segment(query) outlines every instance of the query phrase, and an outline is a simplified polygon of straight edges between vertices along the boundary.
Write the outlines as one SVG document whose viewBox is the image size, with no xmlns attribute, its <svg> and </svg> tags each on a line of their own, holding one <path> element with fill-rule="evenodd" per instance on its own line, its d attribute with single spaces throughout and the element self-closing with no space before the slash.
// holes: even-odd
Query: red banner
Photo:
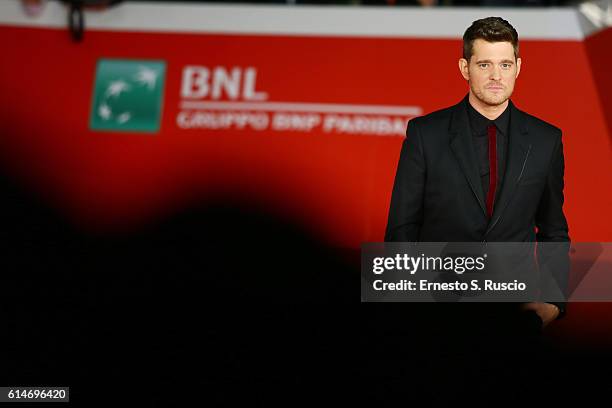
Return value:
<svg viewBox="0 0 612 408">
<path fill-rule="evenodd" d="M 78 221 L 91 227 L 110 227 L 147 219 L 200 198 L 227 195 L 259 203 L 317 231 L 324 239 L 341 246 L 358 247 L 362 241 L 382 241 L 395 169 L 406 124 L 410 118 L 455 104 L 468 92 L 456 64 L 461 54 L 461 39 L 224 34 L 87 30 L 84 42 L 74 43 L 63 28 L 12 27 L 0 25 L 4 59 L 0 65 L 1 151 L 14 170 Z M 518 107 L 563 129 L 566 164 L 566 210 L 572 238 L 577 241 L 611 241 L 612 227 L 608 215 L 612 202 L 612 188 L 598 189 L 596 201 L 589 180 L 596 176 L 601 186 L 612 186 L 610 139 L 584 41 L 522 39 L 521 44 L 523 67 L 512 99 Z M 159 132 L 148 132 L 92 129 L 91 117 L 96 113 L 94 95 L 98 63 L 112 61 L 163 61 L 165 68 Z M 604 44 L 590 54 L 605 53 Z"/>
</svg>

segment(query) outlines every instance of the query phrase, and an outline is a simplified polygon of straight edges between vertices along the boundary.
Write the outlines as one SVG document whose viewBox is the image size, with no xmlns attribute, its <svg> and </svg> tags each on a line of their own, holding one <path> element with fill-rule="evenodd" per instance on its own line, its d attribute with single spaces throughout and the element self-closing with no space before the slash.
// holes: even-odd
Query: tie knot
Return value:
<svg viewBox="0 0 612 408">
<path fill-rule="evenodd" d="M 487 130 L 489 135 L 495 135 L 496 131 L 496 126 L 492 123 L 487 126 Z"/>
</svg>

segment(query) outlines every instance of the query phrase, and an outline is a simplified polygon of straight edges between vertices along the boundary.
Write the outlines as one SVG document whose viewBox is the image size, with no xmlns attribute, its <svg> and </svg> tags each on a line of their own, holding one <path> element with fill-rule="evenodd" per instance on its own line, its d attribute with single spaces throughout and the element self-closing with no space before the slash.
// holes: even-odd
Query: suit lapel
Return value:
<svg viewBox="0 0 612 408">
<path fill-rule="evenodd" d="M 450 144 L 452 150 L 465 176 L 477 202 L 481 208 L 485 217 L 486 215 L 485 198 L 481 183 L 476 156 L 469 125 L 466 106 L 467 100 L 467 96 L 460 103 L 456 105 L 452 116 L 450 130 L 452 137 Z"/>
<path fill-rule="evenodd" d="M 497 225 L 508 205 L 522 176 L 531 152 L 531 145 L 528 139 L 527 119 L 524 113 L 517 109 L 509 100 L 510 118 L 508 148 L 504 178 L 501 182 L 501 190 L 499 194 L 499 199 L 494 205 L 494 211 L 486 231 L 485 236 Z M 487 217 L 485 202 L 485 198 L 481 183 L 476 156 L 469 125 L 466 106 L 467 100 L 467 95 L 463 101 L 456 105 L 453 112 L 450 129 L 451 137 L 450 146 L 465 176 L 477 202 L 481 208 L 483 216 Z"/>
<path fill-rule="evenodd" d="M 528 139 L 527 119 L 524 113 L 517 109 L 511 101 L 509 101 L 510 119 L 507 159 L 507 165 L 498 200 L 494 205 L 493 215 L 486 231 L 485 236 L 497 225 L 513 196 L 517 185 L 523 176 L 524 171 L 531 152 L 531 145 Z"/>
</svg>

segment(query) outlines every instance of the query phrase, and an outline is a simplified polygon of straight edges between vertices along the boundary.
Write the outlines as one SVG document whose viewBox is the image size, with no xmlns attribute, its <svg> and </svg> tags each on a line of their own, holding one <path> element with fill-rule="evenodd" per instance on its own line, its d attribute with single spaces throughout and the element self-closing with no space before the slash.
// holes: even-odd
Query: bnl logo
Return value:
<svg viewBox="0 0 612 408">
<path fill-rule="evenodd" d="M 115 131 L 158 132 L 160 127 L 160 120 L 162 109 L 166 66 L 165 61 L 100 59 L 97 65 L 92 106 L 90 117 L 90 129 L 104 131 L 108 130 Z"/>
</svg>

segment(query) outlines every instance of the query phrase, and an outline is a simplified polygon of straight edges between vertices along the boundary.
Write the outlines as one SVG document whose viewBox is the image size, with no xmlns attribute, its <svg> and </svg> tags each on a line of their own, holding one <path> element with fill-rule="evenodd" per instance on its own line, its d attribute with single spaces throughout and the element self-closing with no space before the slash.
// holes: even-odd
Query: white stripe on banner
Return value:
<svg viewBox="0 0 612 408">
<path fill-rule="evenodd" d="M 417 116 L 423 113 L 421 107 L 411 106 L 367 105 L 355 104 L 332 104 L 310 103 L 276 102 L 231 102 L 209 101 L 182 101 L 180 104 L 181 109 L 208 110 L 232 110 L 255 111 L 275 111 L 298 112 L 321 112 L 340 113 L 363 114 L 397 115 L 408 116 Z"/>
<path fill-rule="evenodd" d="M 576 8 L 448 8 L 341 6 L 214 4 L 192 4 L 148 2 L 132 3 L 127 2 L 103 11 L 87 11 L 85 18 L 86 29 L 101 30 L 246 34 L 318 36 L 443 38 L 460 39 L 473 20 L 489 16 L 501 16 L 511 22 L 520 34 L 521 39 L 582 40 L 593 30 Z M 1 0 L 0 5 L 0 25 L 61 28 L 67 25 L 66 5 L 53 1 L 48 2 L 42 15 L 32 18 L 26 16 L 19 0 Z"/>
</svg>

